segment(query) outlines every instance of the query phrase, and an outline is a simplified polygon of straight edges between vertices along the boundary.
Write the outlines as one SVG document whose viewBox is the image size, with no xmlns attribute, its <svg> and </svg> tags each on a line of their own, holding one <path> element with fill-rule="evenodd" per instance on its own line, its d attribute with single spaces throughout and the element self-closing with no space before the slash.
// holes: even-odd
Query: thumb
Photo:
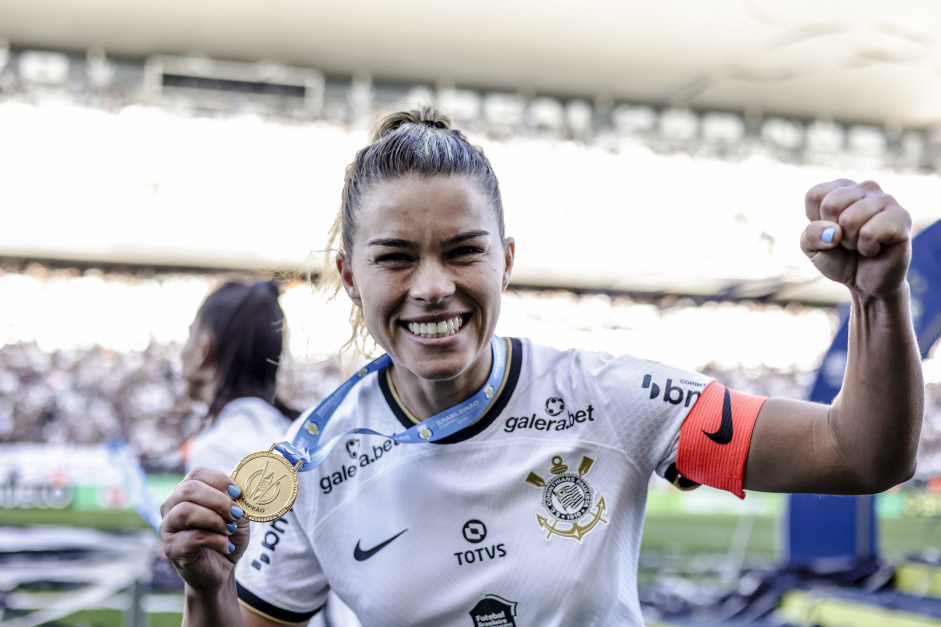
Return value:
<svg viewBox="0 0 941 627">
<path fill-rule="evenodd" d="M 801 237 L 801 247 L 805 254 L 812 257 L 814 253 L 835 248 L 839 245 L 842 238 L 842 230 L 837 223 L 824 220 L 816 220 L 807 225 Z"/>
</svg>

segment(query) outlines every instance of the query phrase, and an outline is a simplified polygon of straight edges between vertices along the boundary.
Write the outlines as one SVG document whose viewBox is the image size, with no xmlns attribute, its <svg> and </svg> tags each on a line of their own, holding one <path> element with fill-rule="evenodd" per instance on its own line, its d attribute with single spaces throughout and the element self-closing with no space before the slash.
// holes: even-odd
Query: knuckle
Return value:
<svg viewBox="0 0 941 627">
<path fill-rule="evenodd" d="M 175 510 L 181 526 L 188 527 L 192 525 L 196 512 L 195 506 L 187 502 L 183 502 Z"/>
<path fill-rule="evenodd" d="M 199 482 L 192 480 L 187 480 L 180 484 L 177 491 L 180 497 L 183 501 L 189 501 L 194 499 L 198 492 Z"/>
</svg>

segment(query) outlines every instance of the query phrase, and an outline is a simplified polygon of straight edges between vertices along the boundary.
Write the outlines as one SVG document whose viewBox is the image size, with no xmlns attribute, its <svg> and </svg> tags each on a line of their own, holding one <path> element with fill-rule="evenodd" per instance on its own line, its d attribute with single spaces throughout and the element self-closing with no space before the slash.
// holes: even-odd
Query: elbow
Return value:
<svg viewBox="0 0 941 627">
<path fill-rule="evenodd" d="M 902 458 L 893 460 L 889 463 L 883 463 L 874 465 L 865 472 L 857 473 L 855 483 L 856 487 L 853 491 L 859 494 L 874 494 L 883 492 L 908 481 L 915 475 L 917 464 L 916 455 L 907 455 Z"/>
</svg>

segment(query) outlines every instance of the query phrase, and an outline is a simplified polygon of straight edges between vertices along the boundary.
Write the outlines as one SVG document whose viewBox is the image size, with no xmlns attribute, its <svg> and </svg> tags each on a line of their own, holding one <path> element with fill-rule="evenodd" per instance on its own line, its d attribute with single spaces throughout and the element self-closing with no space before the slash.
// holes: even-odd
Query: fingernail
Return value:
<svg viewBox="0 0 941 627">
<path fill-rule="evenodd" d="M 235 546 L 234 544 L 230 542 L 228 545 L 228 552 L 231 553 L 235 550 Z"/>
<path fill-rule="evenodd" d="M 241 489 L 236 485 L 230 485 L 227 489 L 228 494 L 233 498 L 239 497 L 241 493 Z"/>
<path fill-rule="evenodd" d="M 237 523 L 233 522 L 231 522 L 226 524 L 227 529 L 230 533 L 234 533 L 237 529 Z"/>
<path fill-rule="evenodd" d="M 238 519 L 242 517 L 243 513 L 243 509 L 237 506 L 232 506 L 231 509 L 231 514 L 234 518 Z"/>
<path fill-rule="evenodd" d="M 836 227 L 831 226 L 826 228 L 822 233 L 822 240 L 826 243 L 832 243 L 836 231 Z"/>
</svg>

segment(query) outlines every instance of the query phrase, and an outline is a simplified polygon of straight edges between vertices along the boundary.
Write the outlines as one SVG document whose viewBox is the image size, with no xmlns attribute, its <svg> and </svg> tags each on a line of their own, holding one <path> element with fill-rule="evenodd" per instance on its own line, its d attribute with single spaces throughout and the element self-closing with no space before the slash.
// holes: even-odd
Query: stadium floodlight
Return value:
<svg viewBox="0 0 941 627">
<path fill-rule="evenodd" d="M 856 154 L 866 156 L 882 156 L 885 152 L 887 141 L 885 133 L 882 129 L 874 126 L 860 125 L 854 125 L 849 130 L 847 134 L 847 141 L 850 151 Z"/>
<path fill-rule="evenodd" d="M 653 108 L 645 106 L 618 105 L 612 113 L 614 124 L 620 133 L 628 135 L 648 133 L 655 130 L 657 123 L 657 115 Z"/>
<path fill-rule="evenodd" d="M 593 108 L 587 101 L 577 99 L 568 102 L 566 106 L 566 116 L 569 129 L 575 134 L 580 135 L 584 135 L 591 131 L 593 118 Z"/>
<path fill-rule="evenodd" d="M 474 91 L 465 89 L 459 89 L 452 86 L 438 86 L 437 91 L 437 101 L 450 112 L 453 119 L 459 122 L 473 122 L 479 118 L 481 109 L 481 99 L 480 94 Z"/>
<path fill-rule="evenodd" d="M 804 135 L 802 125 L 798 122 L 781 118 L 769 118 L 762 123 L 761 132 L 762 140 L 778 148 L 791 149 L 795 149 L 800 147 L 804 140 Z"/>
<path fill-rule="evenodd" d="M 70 61 L 68 56 L 62 53 L 30 50 L 22 53 L 19 57 L 19 71 L 21 79 L 29 83 L 49 85 L 65 85 L 68 79 L 70 66 Z"/>
<path fill-rule="evenodd" d="M 699 122 L 695 113 L 688 109 L 673 108 L 662 111 L 659 120 L 659 129 L 661 136 L 667 139 L 684 140 L 690 140 L 695 138 L 699 129 Z"/>
<path fill-rule="evenodd" d="M 428 85 L 417 84 L 409 88 L 406 94 L 406 100 L 410 103 L 416 104 L 435 101 L 434 92 Z"/>
<path fill-rule="evenodd" d="M 103 49 L 99 48 L 92 48 L 87 51 L 86 58 L 86 72 L 91 83 L 95 86 L 101 88 L 110 86 L 113 82 L 116 71 L 116 67 L 114 63 L 107 58 Z"/>
<path fill-rule="evenodd" d="M 744 137 L 745 131 L 745 124 L 742 117 L 732 113 L 711 112 L 704 114 L 702 122 L 702 135 L 704 139 L 714 142 L 721 142 L 732 144 L 738 142 Z"/>
<path fill-rule="evenodd" d="M 499 127 L 518 127 L 522 122 L 525 109 L 525 102 L 521 95 L 516 94 L 496 92 L 492 92 L 485 95 L 483 103 L 484 117 L 489 124 Z"/>
<path fill-rule="evenodd" d="M 926 148 L 926 140 L 924 134 L 918 131 L 912 130 L 902 133 L 901 144 L 901 150 L 906 162 L 914 165 L 919 163 L 924 159 Z"/>
<path fill-rule="evenodd" d="M 374 98 L 374 94 L 372 76 L 366 72 L 358 72 L 353 75 L 348 96 L 348 101 L 350 106 L 353 119 L 359 124 L 367 127 L 371 125 L 372 121 L 372 111 Z"/>
<path fill-rule="evenodd" d="M 833 122 L 815 121 L 807 127 L 806 138 L 807 149 L 816 152 L 836 153 L 842 149 L 845 135 L 842 127 Z"/>
<path fill-rule="evenodd" d="M 529 115 L 532 122 L 538 128 L 548 129 L 558 131 L 564 127 L 565 123 L 565 111 L 561 103 L 557 99 L 548 97 L 535 98 L 530 104 L 529 109 Z"/>
<path fill-rule="evenodd" d="M 285 106 L 301 110 L 311 115 L 319 115 L 323 108 L 325 85 L 325 77 L 316 69 L 282 66 L 269 62 L 247 63 L 215 60 L 200 56 L 180 57 L 158 55 L 147 58 L 144 68 L 143 98 L 149 101 L 178 100 L 205 108 L 227 110 L 232 108 L 233 97 L 264 109 L 277 110 Z"/>
</svg>

